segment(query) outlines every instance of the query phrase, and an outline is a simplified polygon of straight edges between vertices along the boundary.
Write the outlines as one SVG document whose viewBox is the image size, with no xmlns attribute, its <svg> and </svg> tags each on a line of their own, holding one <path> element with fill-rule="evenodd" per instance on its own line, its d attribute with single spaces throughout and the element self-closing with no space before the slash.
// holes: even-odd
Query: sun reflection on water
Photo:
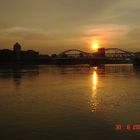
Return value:
<svg viewBox="0 0 140 140">
<path fill-rule="evenodd" d="M 93 73 L 93 90 L 96 90 L 97 82 L 97 74 L 95 70 Z"/>
<path fill-rule="evenodd" d="M 98 102 L 97 101 L 97 86 L 98 82 L 97 71 L 96 72 L 97 68 L 96 66 L 93 70 L 92 79 L 92 91 L 91 100 L 91 104 L 92 112 L 95 112 L 97 109 Z"/>
</svg>

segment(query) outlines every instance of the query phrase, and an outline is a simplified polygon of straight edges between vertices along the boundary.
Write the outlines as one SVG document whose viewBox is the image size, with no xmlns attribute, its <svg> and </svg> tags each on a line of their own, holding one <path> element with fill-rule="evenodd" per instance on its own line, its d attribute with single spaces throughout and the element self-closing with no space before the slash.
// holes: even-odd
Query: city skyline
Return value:
<svg viewBox="0 0 140 140">
<path fill-rule="evenodd" d="M 13 0 L 12 2 L 9 0 L 0 0 L 1 3 L 0 8 L 1 23 L 0 28 L 0 49 L 5 48 L 9 48 L 16 42 L 20 42 L 26 51 L 31 48 L 38 51 L 42 53 L 57 53 L 70 48 L 74 49 L 74 48 L 89 52 L 92 51 L 91 45 L 94 40 L 98 41 L 99 47 L 103 47 L 107 48 L 112 47 L 129 50 L 135 51 L 139 51 L 139 47 L 140 43 L 139 39 L 140 33 L 140 25 L 139 27 L 140 19 L 139 21 L 140 1 L 138 0 L 117 0 L 119 1 L 113 0 L 100 1 L 98 0 L 70 0 L 72 1 L 64 0 L 59 0 L 59 2 L 56 0 L 23 0 L 25 1 Z"/>
</svg>

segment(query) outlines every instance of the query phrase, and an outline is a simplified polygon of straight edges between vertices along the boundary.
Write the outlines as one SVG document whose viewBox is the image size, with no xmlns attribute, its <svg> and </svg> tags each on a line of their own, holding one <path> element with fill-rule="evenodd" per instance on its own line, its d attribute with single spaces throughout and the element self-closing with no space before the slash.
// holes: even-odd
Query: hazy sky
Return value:
<svg viewBox="0 0 140 140">
<path fill-rule="evenodd" d="M 122 49 L 133 50 L 140 50 L 140 0 L 0 0 L 0 48 L 11 48 L 14 42 L 20 42 L 25 50 L 30 49 L 34 49 L 41 52 L 41 53 L 60 52 L 60 51 L 72 48 L 79 49 L 87 51 L 91 51 L 91 42 L 94 38 L 99 41 L 100 47 L 117 47 Z"/>
</svg>

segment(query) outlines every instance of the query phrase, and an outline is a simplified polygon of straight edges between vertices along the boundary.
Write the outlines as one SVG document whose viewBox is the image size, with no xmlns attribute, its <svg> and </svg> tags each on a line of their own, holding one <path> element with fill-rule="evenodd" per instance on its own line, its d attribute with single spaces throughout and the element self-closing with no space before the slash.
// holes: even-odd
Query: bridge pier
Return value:
<svg viewBox="0 0 140 140">
<path fill-rule="evenodd" d="M 89 65 L 92 66 L 100 66 L 106 63 L 108 61 L 104 58 L 93 58 L 89 60 Z"/>
</svg>

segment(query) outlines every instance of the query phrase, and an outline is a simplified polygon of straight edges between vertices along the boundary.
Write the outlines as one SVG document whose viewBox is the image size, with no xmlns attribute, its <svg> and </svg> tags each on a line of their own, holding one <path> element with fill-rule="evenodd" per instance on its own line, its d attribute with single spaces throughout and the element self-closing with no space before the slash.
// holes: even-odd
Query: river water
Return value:
<svg viewBox="0 0 140 140">
<path fill-rule="evenodd" d="M 131 65 L 106 65 L 102 67 L 91 67 L 84 65 L 80 65 L 78 66 L 30 66 L 19 68 L 4 67 L 0 68 L 0 140 L 97 140 L 95 139 L 119 140 L 140 139 L 140 130 L 127 130 L 125 127 L 129 124 L 131 125 L 140 124 L 140 69 L 136 69 Z M 120 123 L 123 129 L 119 130 L 115 127 Z"/>
</svg>

